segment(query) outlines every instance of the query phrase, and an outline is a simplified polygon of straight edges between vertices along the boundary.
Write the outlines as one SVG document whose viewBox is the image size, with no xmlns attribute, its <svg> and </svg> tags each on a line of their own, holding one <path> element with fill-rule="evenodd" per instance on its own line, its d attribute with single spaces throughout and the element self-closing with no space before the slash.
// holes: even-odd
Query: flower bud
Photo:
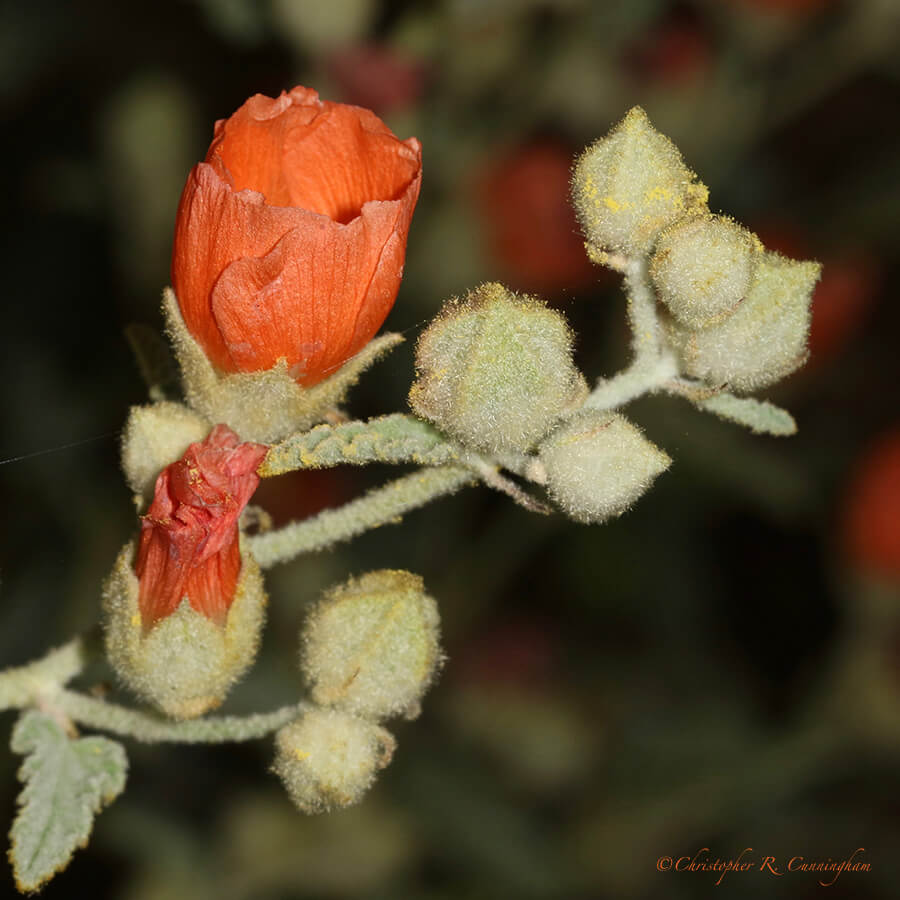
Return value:
<svg viewBox="0 0 900 900">
<path fill-rule="evenodd" d="M 276 755 L 272 769 L 281 779 L 292 800 L 303 813 L 315 813 L 352 805 L 358 802 L 374 781 L 375 773 L 389 764 L 396 745 L 392 735 L 377 724 L 339 710 L 314 708 L 297 720 L 282 728 L 276 735 Z"/>
<path fill-rule="evenodd" d="M 146 699 L 177 719 L 195 716 L 218 704 L 231 683 L 247 668 L 255 654 L 265 601 L 261 577 L 253 558 L 241 551 L 238 519 L 260 480 L 255 471 L 268 448 L 238 441 L 237 436 L 225 426 L 216 426 L 203 442 L 191 444 L 180 459 L 166 467 L 157 479 L 154 498 L 143 521 L 136 561 L 130 543 L 121 554 L 104 591 L 107 649 L 112 665 L 125 682 Z"/>
<path fill-rule="evenodd" d="M 659 294 L 677 320 L 684 325 L 696 329 L 705 327 L 731 312 L 747 295 L 762 246 L 752 233 L 725 217 L 694 218 L 675 224 L 662 233 L 650 263 L 650 273 Z"/>
<path fill-rule="evenodd" d="M 192 606 L 186 596 L 171 613 L 147 630 L 144 625 L 139 599 L 140 585 L 134 570 L 134 547 L 130 542 L 121 552 L 103 590 L 105 640 L 108 660 L 123 683 L 144 700 L 174 719 L 194 718 L 220 705 L 229 689 L 251 665 L 258 649 L 266 599 L 261 573 L 253 557 L 247 552 L 242 553 L 240 572 L 224 622 L 219 624 Z"/>
<path fill-rule="evenodd" d="M 191 443 L 202 441 L 210 430 L 210 423 L 180 403 L 159 402 L 149 405 L 132 407 L 124 431 L 122 446 L 122 466 L 129 486 L 135 494 L 140 506 L 150 493 L 159 474 L 168 465 L 182 456 Z"/>
<path fill-rule="evenodd" d="M 439 617 L 435 601 L 425 593 L 422 579 L 405 571 L 379 570 L 361 576 L 331 590 L 310 615 L 302 636 L 301 667 L 310 685 L 312 698 L 321 705 L 328 705 L 376 720 L 395 715 L 415 718 L 419 711 L 419 702 L 442 661 L 439 643 Z"/>
<path fill-rule="evenodd" d="M 547 490 L 555 502 L 574 520 L 586 523 L 598 523 L 622 513 L 650 487 L 655 478 L 669 467 L 671 460 L 668 455 L 645 438 L 639 429 L 621 415 L 597 410 L 585 410 L 559 428 L 540 446 L 539 457 L 547 473 Z"/>
<path fill-rule="evenodd" d="M 462 301 L 451 301 L 418 339 L 416 360 L 418 377 L 408 396 L 413 410 L 468 446 L 491 453 L 525 451 L 544 436 L 558 418 L 583 399 L 588 389 L 572 361 L 572 334 L 564 318 L 535 298 L 516 295 L 498 283 L 487 283 L 469 293 Z"/>
<path fill-rule="evenodd" d="M 649 249 L 659 232 L 680 219 L 704 210 L 708 193 L 706 188 L 685 165 L 679 151 L 669 139 L 654 129 L 642 108 L 634 107 L 617 126 L 587 149 L 577 163 L 572 184 L 574 203 L 585 234 L 590 255 L 601 262 L 603 250 L 613 250 L 641 256 Z"/>
<path fill-rule="evenodd" d="M 820 263 L 794 261 L 767 250 L 759 258 L 755 275 L 745 300 L 721 322 L 699 331 L 692 331 L 672 322 L 668 329 L 670 341 L 680 354 L 685 372 L 716 386 L 727 385 L 736 391 L 750 392 L 774 383 L 797 369 L 805 360 L 812 294 L 821 272 Z"/>
</svg>

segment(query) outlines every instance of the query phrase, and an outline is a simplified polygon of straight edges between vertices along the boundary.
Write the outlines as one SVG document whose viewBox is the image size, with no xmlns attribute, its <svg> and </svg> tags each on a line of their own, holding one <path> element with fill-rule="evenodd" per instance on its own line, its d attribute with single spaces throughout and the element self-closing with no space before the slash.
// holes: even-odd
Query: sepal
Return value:
<svg viewBox="0 0 900 900">
<path fill-rule="evenodd" d="M 297 383 L 283 357 L 272 369 L 250 373 L 222 374 L 217 371 L 185 325 L 174 292 L 168 287 L 164 292 L 163 311 L 180 367 L 186 400 L 195 411 L 210 421 L 226 423 L 244 440 L 270 444 L 323 421 L 327 413 L 341 403 L 360 375 L 380 357 L 403 341 L 402 335 L 390 333 L 375 338 L 331 375 L 308 389 Z"/>
<path fill-rule="evenodd" d="M 234 598 L 223 625 L 218 624 L 193 608 L 186 597 L 170 615 L 145 628 L 139 606 L 139 582 L 134 572 L 134 544 L 129 542 L 121 551 L 103 589 L 105 645 L 109 662 L 125 685 L 144 700 L 174 719 L 194 718 L 220 705 L 229 689 L 251 665 L 256 655 L 265 613 L 266 596 L 261 571 L 247 550 L 242 550 L 242 565 Z"/>
</svg>

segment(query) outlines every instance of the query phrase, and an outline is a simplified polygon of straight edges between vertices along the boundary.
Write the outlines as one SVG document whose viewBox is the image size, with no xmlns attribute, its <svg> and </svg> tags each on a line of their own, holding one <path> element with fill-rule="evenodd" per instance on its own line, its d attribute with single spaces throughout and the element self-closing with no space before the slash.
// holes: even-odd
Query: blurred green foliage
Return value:
<svg viewBox="0 0 900 900">
<path fill-rule="evenodd" d="M 579 242 L 564 199 L 529 205 L 527 178 L 483 205 L 484 185 L 518 149 L 546 141 L 575 153 L 639 102 L 711 188 L 711 204 L 758 230 L 766 243 L 826 264 L 814 307 L 813 360 L 770 395 L 795 413 L 801 433 L 788 440 L 755 437 L 669 398 L 636 403 L 633 416 L 675 463 L 633 511 L 609 525 L 587 527 L 529 514 L 485 490 L 465 492 L 337 550 L 278 569 L 268 578 L 273 601 L 260 664 L 228 704 L 231 711 L 273 708 L 297 697 L 296 642 L 303 611 L 323 587 L 370 568 L 397 567 L 419 572 L 441 606 L 449 661 L 419 720 L 398 730 L 399 752 L 370 796 L 356 809 L 316 819 L 299 816 L 270 774 L 270 745 L 198 748 L 132 746 L 128 790 L 99 821 L 90 846 L 48 890 L 50 896 L 194 898 L 360 897 L 421 900 L 508 897 L 807 897 L 820 889 L 813 874 L 732 873 L 718 889 L 711 873 L 657 872 L 657 857 L 711 853 L 842 858 L 862 846 L 872 871 L 841 875 L 831 897 L 896 897 L 900 835 L 900 588 L 856 570 L 843 551 L 842 526 L 850 467 L 871 438 L 897 421 L 899 311 L 888 290 L 897 272 L 900 194 L 900 8 L 894 0 L 606 0 L 451 0 L 378 4 L 373 0 L 163 0 L 153 5 L 94 0 L 5 0 L 0 7 L 0 103 L 5 121 L 3 283 L 0 574 L 0 662 L 19 664 L 97 620 L 99 584 L 136 521 L 117 463 L 117 429 L 144 391 L 122 330 L 136 320 L 158 327 L 174 214 L 186 172 L 205 152 L 213 124 L 252 95 L 307 83 L 329 99 L 372 105 L 401 136 L 422 140 L 426 175 L 409 242 L 405 282 L 387 327 L 403 331 L 411 343 L 444 299 L 489 278 L 534 288 L 533 250 L 516 267 L 517 240 L 496 241 L 521 202 L 546 240 Z M 590 377 L 612 373 L 627 360 L 623 302 L 616 279 L 599 270 L 592 285 L 576 272 L 552 298 L 578 331 L 579 364 Z M 365 470 L 318 481 L 290 476 L 266 494 L 280 519 L 346 498 L 389 473 Z M 403 408 L 413 369 L 408 345 L 365 378 L 352 397 L 352 412 L 371 416 Z M 2 809 L 13 814 L 15 759 L 2 756 Z"/>
</svg>

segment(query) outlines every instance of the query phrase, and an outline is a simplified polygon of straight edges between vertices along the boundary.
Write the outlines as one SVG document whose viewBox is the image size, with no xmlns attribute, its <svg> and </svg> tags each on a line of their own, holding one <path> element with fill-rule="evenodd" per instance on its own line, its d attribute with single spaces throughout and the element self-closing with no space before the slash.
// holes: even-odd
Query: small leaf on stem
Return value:
<svg viewBox="0 0 900 900">
<path fill-rule="evenodd" d="M 697 403 L 700 408 L 714 413 L 722 418 L 745 426 L 755 433 L 761 434 L 765 433 L 777 436 L 788 436 L 796 433 L 797 425 L 790 413 L 776 405 L 750 397 L 738 397 L 728 393 L 721 393 Z"/>
<path fill-rule="evenodd" d="M 75 849 L 87 844 L 95 815 L 124 789 L 127 771 L 127 761 L 122 745 L 103 737 L 70 739 L 56 719 L 32 709 L 20 718 L 12 732 L 11 749 L 26 756 L 18 777 L 26 784 L 19 797 L 19 810 L 10 832 L 11 846 L 10 854 L 17 886 L 23 893 L 37 890 L 68 864 Z"/>
</svg>

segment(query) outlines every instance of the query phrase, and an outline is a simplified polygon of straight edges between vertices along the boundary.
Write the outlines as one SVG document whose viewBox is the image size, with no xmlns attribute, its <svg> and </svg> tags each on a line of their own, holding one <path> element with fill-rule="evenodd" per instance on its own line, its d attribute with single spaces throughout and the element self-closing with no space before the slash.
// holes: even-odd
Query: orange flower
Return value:
<svg viewBox="0 0 900 900">
<path fill-rule="evenodd" d="M 203 442 L 191 444 L 181 459 L 169 465 L 158 477 L 153 501 L 143 521 L 135 571 L 140 583 L 138 604 L 144 629 L 174 612 L 186 595 L 194 609 L 220 624 L 224 622 L 234 596 L 241 568 L 238 519 L 260 481 L 256 470 L 267 450 L 263 444 L 240 443 L 236 434 L 224 425 L 217 425 Z"/>
<path fill-rule="evenodd" d="M 186 326 L 217 368 L 224 373 L 265 371 L 285 357 L 292 377 L 307 386 L 317 383 L 359 351 L 375 335 L 394 303 L 402 275 L 408 229 L 421 185 L 421 148 L 415 137 L 401 142 L 372 112 L 358 107 L 320 101 L 315 90 L 297 87 L 275 99 L 256 94 L 228 119 L 217 122 L 207 157 L 191 171 L 177 213 L 172 269 L 173 285 Z"/>
</svg>

